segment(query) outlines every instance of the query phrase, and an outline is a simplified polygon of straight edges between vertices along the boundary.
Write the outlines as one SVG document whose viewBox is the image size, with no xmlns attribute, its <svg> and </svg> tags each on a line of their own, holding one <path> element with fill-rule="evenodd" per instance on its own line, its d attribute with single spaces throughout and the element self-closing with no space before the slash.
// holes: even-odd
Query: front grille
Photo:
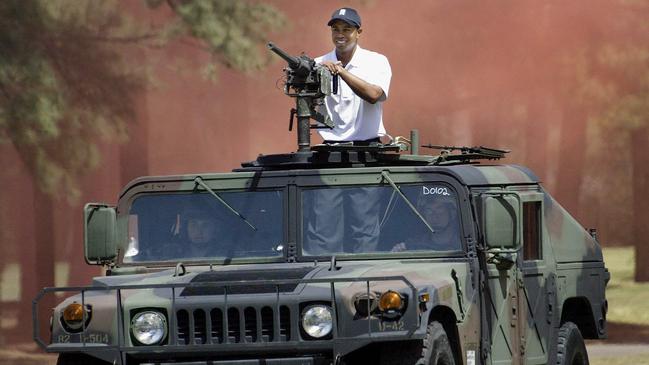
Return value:
<svg viewBox="0 0 649 365">
<path fill-rule="evenodd" d="M 274 331 L 273 312 L 270 307 L 264 307 L 261 311 L 261 324 L 262 330 L 261 334 L 262 338 L 262 342 L 270 342 L 274 341 Z"/>
<path fill-rule="evenodd" d="M 205 311 L 201 309 L 194 310 L 194 336 L 196 344 L 203 344 L 207 343 L 207 327 Z"/>
<path fill-rule="evenodd" d="M 290 309 L 286 306 L 279 306 L 279 313 L 275 313 L 277 308 L 267 306 L 256 308 L 251 306 L 243 308 L 229 307 L 225 317 L 223 308 L 214 308 L 208 311 L 201 309 L 190 310 L 181 309 L 176 312 L 176 337 L 178 345 L 203 344 L 243 343 L 270 342 L 285 342 L 291 340 L 291 320 Z"/>
<path fill-rule="evenodd" d="M 241 337 L 240 332 L 241 326 L 239 312 L 238 308 L 229 308 L 227 317 L 228 323 L 227 330 L 228 338 L 228 342 L 232 342 L 237 343 L 241 342 Z"/>
<path fill-rule="evenodd" d="M 223 313 L 220 308 L 215 308 L 210 311 L 211 329 L 211 338 L 213 339 L 213 343 L 223 343 Z"/>
<path fill-rule="evenodd" d="M 257 342 L 257 318 L 255 309 L 251 307 L 247 307 L 244 312 L 245 334 L 246 342 Z"/>
</svg>

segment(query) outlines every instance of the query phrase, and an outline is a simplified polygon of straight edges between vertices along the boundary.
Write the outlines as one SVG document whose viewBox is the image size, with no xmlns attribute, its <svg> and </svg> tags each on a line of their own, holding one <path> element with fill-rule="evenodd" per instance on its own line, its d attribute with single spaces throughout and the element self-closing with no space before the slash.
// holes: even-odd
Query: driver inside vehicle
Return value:
<svg viewBox="0 0 649 365">
<path fill-rule="evenodd" d="M 182 247 L 182 257 L 200 258 L 202 257 L 223 256 L 228 254 L 229 250 L 224 244 L 222 232 L 222 223 L 216 215 L 208 210 L 194 207 L 190 207 L 183 212 L 180 216 L 181 230 L 181 237 L 186 238 L 186 243 Z"/>
<path fill-rule="evenodd" d="M 409 250 L 456 250 L 461 248 L 458 214 L 457 206 L 454 198 L 448 197 L 441 195 L 427 195 L 421 194 L 417 200 L 416 209 L 426 221 L 432 230 L 427 227 L 421 220 L 417 218 L 419 223 L 416 230 L 404 241 L 398 243 L 390 250 L 393 252 L 399 252 Z"/>
</svg>

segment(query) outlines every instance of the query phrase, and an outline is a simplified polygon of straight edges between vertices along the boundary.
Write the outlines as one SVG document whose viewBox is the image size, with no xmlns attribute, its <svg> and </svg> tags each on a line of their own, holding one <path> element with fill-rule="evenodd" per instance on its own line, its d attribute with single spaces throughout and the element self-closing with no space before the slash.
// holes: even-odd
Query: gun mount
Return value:
<svg viewBox="0 0 649 365">
<path fill-rule="evenodd" d="M 369 166 L 387 165 L 414 166 L 451 164 L 458 163 L 473 163 L 478 160 L 491 160 L 503 158 L 507 151 L 481 147 L 467 147 L 420 145 L 418 130 L 411 131 L 410 139 L 403 137 L 397 137 L 386 144 L 378 142 L 367 145 L 359 145 L 349 142 L 311 146 L 310 129 L 329 128 L 333 129 L 334 125 L 326 109 L 324 101 L 325 97 L 338 92 L 338 76 L 333 76 L 326 67 L 318 64 L 304 53 L 298 56 L 292 56 L 269 41 L 266 46 L 286 62 L 284 88 L 285 95 L 296 99 L 296 108 L 291 108 L 289 122 L 289 132 L 293 127 L 293 122 L 297 116 L 297 136 L 298 150 L 294 153 L 259 155 L 256 160 L 242 163 L 242 170 L 302 168 Z M 419 155 L 419 147 L 442 150 L 439 155 Z M 410 151 L 409 156 L 400 152 Z M 313 125 L 311 119 L 317 121 Z M 457 150 L 461 153 L 451 153 Z"/>
<path fill-rule="evenodd" d="M 332 75 L 327 69 L 319 65 L 305 54 L 295 57 L 290 55 L 269 41 L 267 45 L 269 49 L 287 62 L 288 66 L 284 70 L 286 77 L 284 92 L 287 96 L 296 98 L 296 107 L 291 109 L 289 121 L 289 131 L 292 130 L 294 118 L 297 117 L 298 137 L 298 152 L 306 152 L 310 150 L 310 129 L 333 128 L 333 123 L 325 109 L 324 102 L 324 97 L 337 92 L 338 79 Z M 309 119 L 313 119 L 320 124 L 312 125 Z"/>
</svg>

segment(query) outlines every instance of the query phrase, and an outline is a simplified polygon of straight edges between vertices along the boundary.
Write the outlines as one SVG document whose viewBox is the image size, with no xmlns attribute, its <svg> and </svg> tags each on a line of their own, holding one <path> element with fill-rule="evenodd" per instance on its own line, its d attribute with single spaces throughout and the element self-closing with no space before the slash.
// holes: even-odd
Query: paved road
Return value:
<svg viewBox="0 0 649 365">
<path fill-rule="evenodd" d="M 649 357 L 649 344 L 613 344 L 600 341 L 589 341 L 587 344 L 588 353 L 590 358 L 614 357 L 621 356 L 638 355 L 647 354 Z M 35 354 L 28 351 L 4 350 L 0 349 L 0 365 L 54 365 L 56 362 L 56 355 Z"/>
</svg>

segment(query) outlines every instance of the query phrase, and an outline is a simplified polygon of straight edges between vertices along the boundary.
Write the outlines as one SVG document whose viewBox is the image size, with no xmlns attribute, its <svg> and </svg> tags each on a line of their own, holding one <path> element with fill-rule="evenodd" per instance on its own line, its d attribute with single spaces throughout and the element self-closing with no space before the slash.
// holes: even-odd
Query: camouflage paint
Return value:
<svg viewBox="0 0 649 365">
<path fill-rule="evenodd" d="M 341 356 L 377 341 L 423 338 L 430 320 L 444 321 L 458 334 L 452 337 L 452 345 L 464 364 L 471 350 L 478 364 L 508 362 L 544 363 L 552 359 L 558 328 L 563 320 L 571 320 L 563 307 L 583 298 L 589 306 L 597 331 L 590 334 L 584 331 L 586 337 L 605 338 L 605 286 L 608 275 L 605 269 L 599 245 L 541 188 L 537 177 L 525 167 L 509 165 L 458 165 L 446 166 L 391 166 L 302 170 L 252 171 L 199 175 L 206 185 L 215 190 L 238 189 L 282 188 L 289 194 L 288 217 L 296 205 L 293 200 L 300 187 L 317 186 L 345 186 L 386 184 L 381 174 L 386 171 L 396 184 L 415 184 L 427 181 L 445 182 L 454 188 L 460 200 L 464 253 L 339 256 L 335 270 L 329 262 L 316 262 L 297 255 L 294 262 L 283 260 L 250 262 L 233 260 L 229 265 L 188 265 L 184 275 L 168 263 L 160 263 L 151 267 L 123 264 L 118 260 L 111 276 L 95 278 L 92 288 L 111 287 L 120 288 L 121 301 L 117 300 L 117 291 L 87 291 L 83 300 L 94 307 L 86 333 L 106 336 L 84 337 L 89 341 L 107 339 L 107 344 L 125 346 L 124 351 L 144 355 L 148 351 L 158 351 L 171 358 L 189 353 L 217 354 L 236 353 L 253 359 L 272 349 L 287 355 L 309 349 L 332 357 Z M 209 344 L 188 346 L 167 344 L 146 348 L 134 345 L 128 333 L 132 312 L 145 308 L 154 308 L 166 312 L 171 329 L 178 318 L 169 315 L 173 309 L 208 310 L 219 306 L 231 308 L 254 308 L 258 316 L 264 308 L 290 307 L 293 336 L 290 341 L 250 345 L 245 343 Z M 490 255 L 482 246 L 477 199 L 486 191 L 514 192 L 524 199 L 542 201 L 542 261 L 523 264 L 520 254 L 513 268 L 507 271 L 497 270 L 493 264 L 481 264 L 480 258 Z M 313 267 L 293 292 L 238 295 L 181 295 L 182 289 L 201 273 L 258 269 L 270 274 L 276 269 Z M 126 246 L 126 218 L 130 204 L 138 195 L 165 192 L 187 192 L 201 189 L 194 181 L 197 175 L 137 178 L 126 186 L 117 205 L 120 243 L 123 252 Z M 303 303 L 321 302 L 330 303 L 335 300 L 338 329 L 334 340 L 310 341 L 299 335 L 298 319 Z M 368 317 L 359 316 L 353 302 L 354 298 L 369 292 L 376 296 L 388 290 L 399 291 L 409 302 L 400 320 L 390 321 L 373 314 Z M 50 352 L 80 351 L 111 361 L 121 362 L 118 350 L 101 351 L 96 345 L 79 345 L 79 338 L 66 333 L 58 319 L 63 308 L 73 300 L 81 302 L 78 295 L 67 299 L 55 308 L 51 344 L 46 347 Z M 504 329 L 512 320 L 512 305 L 521 309 L 513 332 Z M 480 282 L 482 274 L 491 293 L 488 300 Z M 116 308 L 118 301 L 123 308 L 123 319 L 119 321 Z M 287 234 L 297 238 L 295 230 L 288 227 Z M 168 341 L 173 341 L 175 335 L 170 331 Z M 429 301 L 419 300 L 426 293 Z M 290 218 L 290 224 L 301 221 Z"/>
</svg>

